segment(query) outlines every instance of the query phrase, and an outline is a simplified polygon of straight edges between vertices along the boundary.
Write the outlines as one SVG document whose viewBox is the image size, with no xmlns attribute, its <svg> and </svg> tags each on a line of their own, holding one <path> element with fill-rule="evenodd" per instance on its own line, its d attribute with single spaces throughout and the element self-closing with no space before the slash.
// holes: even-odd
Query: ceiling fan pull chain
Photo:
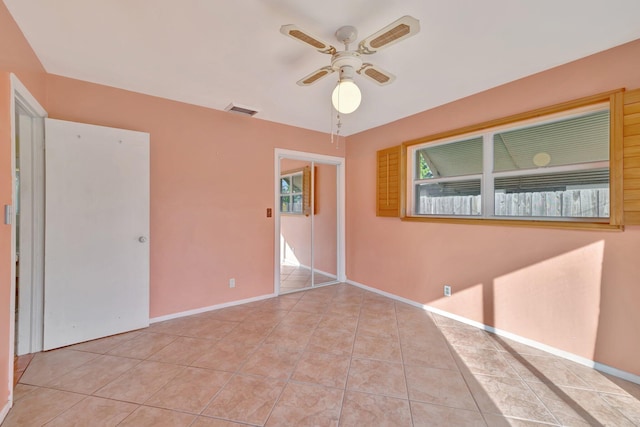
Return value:
<svg viewBox="0 0 640 427">
<path fill-rule="evenodd" d="M 336 149 L 339 149 L 340 133 L 342 125 L 340 113 L 338 111 L 337 117 L 337 121 L 336 128 L 337 126 L 336 135 Z"/>
</svg>

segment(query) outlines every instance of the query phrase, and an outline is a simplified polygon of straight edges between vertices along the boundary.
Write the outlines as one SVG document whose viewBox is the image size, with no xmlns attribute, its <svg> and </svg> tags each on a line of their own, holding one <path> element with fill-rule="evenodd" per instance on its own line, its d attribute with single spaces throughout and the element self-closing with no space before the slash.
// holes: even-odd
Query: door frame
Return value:
<svg viewBox="0 0 640 427">
<path fill-rule="evenodd" d="M 31 139 L 28 143 L 37 148 L 42 147 L 42 151 L 32 153 L 42 160 L 44 156 L 44 118 L 48 115 L 46 111 L 13 72 L 10 76 L 10 89 L 11 171 L 11 261 L 10 272 L 11 276 L 9 352 L 9 402 L 13 402 L 13 379 L 15 346 L 16 266 L 16 217 L 15 206 L 18 196 L 15 191 L 16 182 L 15 163 L 16 131 L 16 106 L 20 105 L 32 119 Z M 27 352 L 34 352 L 42 350 L 43 312 L 42 306 L 44 299 L 43 280 L 32 280 L 30 291 L 30 304 L 26 304 L 29 312 L 20 314 L 20 320 L 28 322 L 31 333 Z M 30 244 L 34 256 L 30 268 L 32 278 L 44 277 L 44 260 L 40 255 L 44 255 L 44 215 L 33 215 L 33 230 L 36 231 Z M 32 207 L 32 211 L 44 209 L 44 185 L 36 185 L 31 198 L 36 205 Z M 41 175 L 43 180 L 44 169 L 42 161 L 40 170 L 32 169 L 31 176 Z"/>
<path fill-rule="evenodd" d="M 319 154 L 276 148 L 274 152 L 274 217 L 275 221 L 274 232 L 274 293 L 280 296 L 280 256 L 281 252 L 280 239 L 281 226 L 280 201 L 280 181 L 281 169 L 280 164 L 282 159 L 289 159 L 306 161 L 332 165 L 336 166 L 337 172 L 336 190 L 337 226 L 337 245 L 336 249 L 337 253 L 337 281 L 342 282 L 346 281 L 345 266 L 345 159 L 346 158 Z"/>
</svg>

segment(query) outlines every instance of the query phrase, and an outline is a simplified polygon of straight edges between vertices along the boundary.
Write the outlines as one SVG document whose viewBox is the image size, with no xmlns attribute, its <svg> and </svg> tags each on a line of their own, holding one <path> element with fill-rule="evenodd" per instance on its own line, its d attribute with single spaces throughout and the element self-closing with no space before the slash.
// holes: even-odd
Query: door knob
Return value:
<svg viewBox="0 0 640 427">
<path fill-rule="evenodd" d="M 147 240 L 147 238 L 143 236 L 140 236 L 138 239 L 139 242 L 141 243 L 145 243 Z"/>
</svg>

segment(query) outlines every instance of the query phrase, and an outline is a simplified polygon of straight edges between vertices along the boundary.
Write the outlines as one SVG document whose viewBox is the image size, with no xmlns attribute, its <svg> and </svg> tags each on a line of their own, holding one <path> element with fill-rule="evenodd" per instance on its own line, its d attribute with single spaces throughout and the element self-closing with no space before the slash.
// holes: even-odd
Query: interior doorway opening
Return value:
<svg viewBox="0 0 640 427">
<path fill-rule="evenodd" d="M 12 251 L 14 271 L 14 289 L 12 293 L 14 297 L 15 323 L 14 354 L 21 355 L 42 351 L 44 256 L 44 119 L 46 112 L 20 83 L 16 78 L 12 75 L 14 116 L 13 131 L 13 206 L 12 229 L 14 238 Z"/>
<path fill-rule="evenodd" d="M 44 299 L 44 119 L 48 114 L 13 73 L 10 77 L 11 87 L 11 135 L 12 139 L 11 150 L 12 196 L 11 206 L 5 207 L 5 222 L 11 223 L 11 273 L 10 328 L 9 357 L 9 389 L 13 390 L 14 376 L 14 357 L 42 351 Z"/>
</svg>

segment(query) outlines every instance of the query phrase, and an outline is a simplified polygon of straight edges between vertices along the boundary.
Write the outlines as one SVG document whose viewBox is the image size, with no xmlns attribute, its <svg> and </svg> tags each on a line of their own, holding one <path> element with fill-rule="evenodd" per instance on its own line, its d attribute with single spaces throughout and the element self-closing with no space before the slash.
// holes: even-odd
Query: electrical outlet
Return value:
<svg viewBox="0 0 640 427">
<path fill-rule="evenodd" d="M 449 297 L 450 297 L 452 293 L 450 285 L 444 285 L 444 296 Z"/>
<path fill-rule="evenodd" d="M 229 278 L 229 287 L 231 288 L 235 288 L 235 278 L 231 278 L 230 280 Z"/>
</svg>

